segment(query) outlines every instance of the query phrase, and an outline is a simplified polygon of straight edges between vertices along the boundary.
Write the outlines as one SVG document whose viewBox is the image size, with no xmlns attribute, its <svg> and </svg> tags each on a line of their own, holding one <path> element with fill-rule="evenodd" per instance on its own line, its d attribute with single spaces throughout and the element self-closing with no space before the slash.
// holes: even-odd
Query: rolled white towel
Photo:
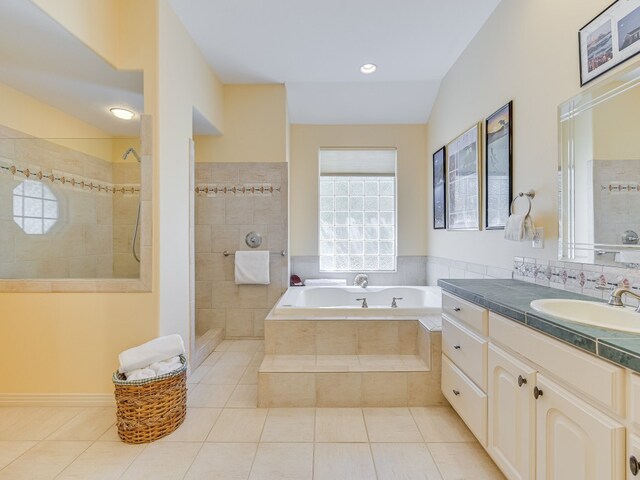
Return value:
<svg viewBox="0 0 640 480">
<path fill-rule="evenodd" d="M 166 360 L 185 353 L 184 343 L 180 335 L 175 334 L 157 338 L 137 347 L 132 348 L 120 353 L 119 358 L 120 365 L 119 370 L 120 373 L 126 373 L 138 369 L 144 368 L 156 362 Z"/>
<path fill-rule="evenodd" d="M 129 372 L 125 374 L 127 381 L 141 380 L 146 379 L 157 377 L 157 373 L 153 370 L 149 368 L 142 368 L 140 369 L 136 369 Z"/>
<path fill-rule="evenodd" d="M 153 370 L 158 376 L 166 374 L 178 369 L 182 366 L 182 364 L 179 355 L 168 360 L 153 363 L 149 367 L 149 369 Z"/>
</svg>

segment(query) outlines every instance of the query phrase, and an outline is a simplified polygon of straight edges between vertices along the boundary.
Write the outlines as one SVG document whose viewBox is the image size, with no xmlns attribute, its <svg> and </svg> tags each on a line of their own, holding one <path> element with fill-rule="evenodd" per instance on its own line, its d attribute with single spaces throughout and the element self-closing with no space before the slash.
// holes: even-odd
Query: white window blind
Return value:
<svg viewBox="0 0 640 480">
<path fill-rule="evenodd" d="M 320 271 L 396 271 L 396 149 L 320 149 L 319 239 Z"/>
</svg>

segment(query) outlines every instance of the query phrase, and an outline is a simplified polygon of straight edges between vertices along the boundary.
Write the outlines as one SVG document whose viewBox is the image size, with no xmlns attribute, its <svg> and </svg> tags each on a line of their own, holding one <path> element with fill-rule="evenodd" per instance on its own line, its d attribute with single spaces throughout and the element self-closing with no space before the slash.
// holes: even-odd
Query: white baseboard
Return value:
<svg viewBox="0 0 640 480">
<path fill-rule="evenodd" d="M 115 399 L 113 394 L 0 394 L 0 407 L 17 406 L 41 406 L 64 407 L 68 406 L 83 407 L 96 407 L 115 406 Z"/>
</svg>

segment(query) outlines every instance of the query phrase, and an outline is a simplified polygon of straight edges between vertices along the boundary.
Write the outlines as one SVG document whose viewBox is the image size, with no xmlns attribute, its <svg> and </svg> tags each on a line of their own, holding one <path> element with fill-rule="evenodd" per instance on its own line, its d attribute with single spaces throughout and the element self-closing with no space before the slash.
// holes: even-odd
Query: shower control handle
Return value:
<svg viewBox="0 0 640 480">
<path fill-rule="evenodd" d="M 362 301 L 362 303 L 361 307 L 364 308 L 368 308 L 368 306 L 366 298 L 357 298 L 356 301 Z"/>
</svg>

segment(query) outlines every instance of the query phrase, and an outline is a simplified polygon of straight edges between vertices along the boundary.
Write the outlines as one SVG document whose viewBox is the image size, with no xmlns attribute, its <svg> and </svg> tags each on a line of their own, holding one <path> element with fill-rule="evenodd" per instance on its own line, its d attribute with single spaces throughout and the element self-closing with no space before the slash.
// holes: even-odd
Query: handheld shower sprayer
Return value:
<svg viewBox="0 0 640 480">
<path fill-rule="evenodd" d="M 133 147 L 128 148 L 122 156 L 123 160 L 126 160 L 130 154 L 133 154 L 136 159 L 139 163 L 141 162 L 141 158 Z"/>
<path fill-rule="evenodd" d="M 139 226 L 141 207 L 141 202 L 139 201 L 137 212 L 136 220 L 132 242 L 131 249 L 132 247 L 132 253 L 135 260 L 140 264 L 140 259 L 136 252 L 135 245 L 137 238 Z M 133 154 L 138 163 L 141 163 L 141 158 L 133 147 L 129 147 L 122 156 L 123 160 L 126 160 L 130 154 Z"/>
</svg>

